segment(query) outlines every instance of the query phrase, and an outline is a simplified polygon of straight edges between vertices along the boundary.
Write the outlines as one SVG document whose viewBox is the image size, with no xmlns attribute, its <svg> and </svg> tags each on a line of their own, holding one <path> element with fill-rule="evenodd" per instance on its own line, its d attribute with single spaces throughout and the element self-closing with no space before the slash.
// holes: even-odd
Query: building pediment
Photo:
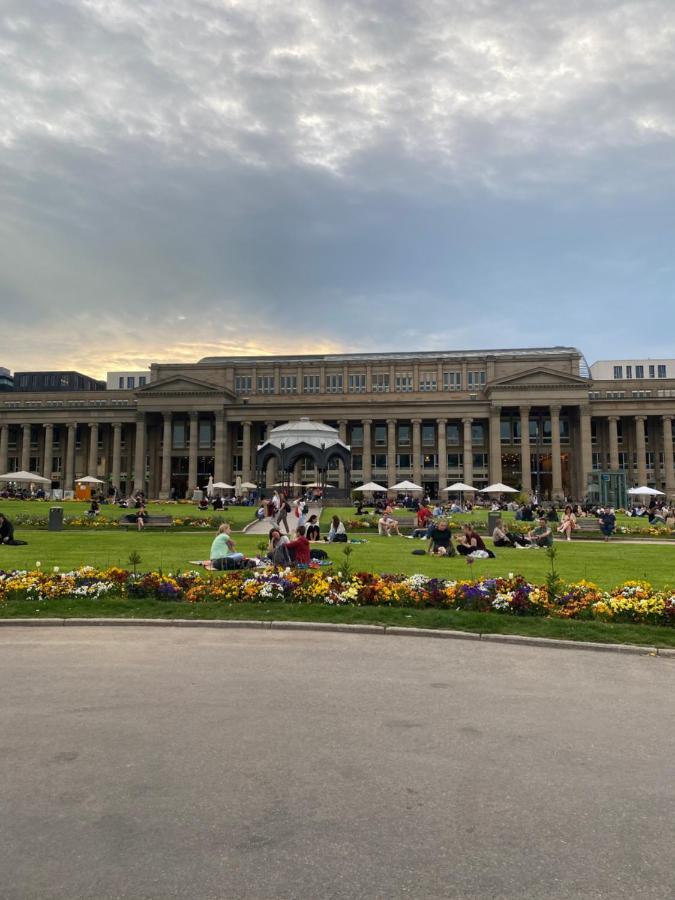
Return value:
<svg viewBox="0 0 675 900">
<path fill-rule="evenodd" d="M 503 390 L 519 390 L 523 388 L 541 389 L 545 388 L 570 389 L 574 390 L 587 389 L 591 383 L 587 378 L 542 367 L 538 367 L 491 381 L 487 389 L 488 393 L 494 389 Z"/>
<path fill-rule="evenodd" d="M 225 396 L 231 399 L 236 399 L 233 393 L 220 386 L 184 375 L 178 375 L 151 382 L 138 390 L 137 394 L 142 397 L 169 396 L 193 396 L 202 395 Z"/>
</svg>

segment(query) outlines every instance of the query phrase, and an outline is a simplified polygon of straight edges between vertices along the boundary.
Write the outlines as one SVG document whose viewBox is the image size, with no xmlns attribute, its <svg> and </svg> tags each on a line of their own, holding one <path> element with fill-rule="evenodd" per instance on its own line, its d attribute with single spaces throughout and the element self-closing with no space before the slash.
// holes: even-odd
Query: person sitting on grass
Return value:
<svg viewBox="0 0 675 900">
<path fill-rule="evenodd" d="M 334 542 L 347 543 L 348 541 L 345 526 L 337 515 L 332 515 L 331 524 L 326 538 L 328 542 Z"/>
<path fill-rule="evenodd" d="M 271 539 L 268 556 L 273 565 L 280 568 L 286 568 L 290 566 L 292 561 L 288 548 L 288 537 L 275 529 L 274 535 Z"/>
<path fill-rule="evenodd" d="M 14 527 L 12 523 L 4 514 L 0 514 L 0 545 L 8 545 L 10 546 L 25 545 L 25 541 L 16 540 L 14 536 Z"/>
<path fill-rule="evenodd" d="M 428 548 L 430 553 L 441 556 L 456 556 L 456 551 L 452 541 L 452 534 L 446 519 L 441 519 L 437 524 L 430 528 L 428 536 L 429 540 Z"/>
<path fill-rule="evenodd" d="M 210 557 L 213 569 L 222 570 L 229 568 L 235 568 L 243 561 L 244 557 L 242 553 L 237 552 L 235 544 L 231 537 L 231 529 L 229 523 L 223 523 L 220 526 L 211 546 Z"/>
<path fill-rule="evenodd" d="M 481 536 L 475 530 L 471 524 L 464 525 L 463 537 L 457 542 L 457 550 L 459 554 L 468 557 L 475 552 L 479 551 L 486 554 L 490 557 L 494 557 L 494 553 L 486 548 L 485 544 Z"/>
<path fill-rule="evenodd" d="M 378 521 L 378 534 L 389 537 L 392 533 L 400 536 L 399 526 L 395 518 L 387 513 L 384 513 Z"/>
<path fill-rule="evenodd" d="M 426 504 L 422 504 L 418 510 L 416 516 L 416 523 L 418 528 L 426 528 L 429 521 L 432 517 L 432 512 Z"/>
<path fill-rule="evenodd" d="M 312 514 L 309 518 L 306 528 L 306 537 L 311 542 L 320 540 L 320 528 L 316 514 Z"/>
<path fill-rule="evenodd" d="M 616 517 L 613 508 L 610 507 L 606 508 L 601 508 L 598 512 L 598 518 L 601 532 L 602 532 L 604 541 L 609 541 L 613 534 L 616 528 Z"/>
<path fill-rule="evenodd" d="M 100 507 L 99 503 L 96 498 L 92 498 L 89 510 L 87 512 L 87 517 L 92 518 L 98 515 L 100 511 Z"/>
<path fill-rule="evenodd" d="M 507 547 L 514 548 L 519 543 L 525 543 L 524 538 L 518 535 L 506 531 L 502 519 L 500 518 L 496 521 L 492 536 L 493 544 L 496 547 Z"/>
<path fill-rule="evenodd" d="M 537 526 L 528 533 L 528 538 L 532 546 L 547 548 L 553 546 L 553 535 L 550 526 L 547 522 L 546 518 L 542 516 L 538 520 Z"/>
<path fill-rule="evenodd" d="M 293 564 L 299 567 L 307 567 L 311 561 L 310 548 L 310 544 L 305 534 L 306 529 L 304 525 L 299 525 L 296 530 L 296 538 L 286 544 L 286 548 L 290 554 Z"/>
</svg>

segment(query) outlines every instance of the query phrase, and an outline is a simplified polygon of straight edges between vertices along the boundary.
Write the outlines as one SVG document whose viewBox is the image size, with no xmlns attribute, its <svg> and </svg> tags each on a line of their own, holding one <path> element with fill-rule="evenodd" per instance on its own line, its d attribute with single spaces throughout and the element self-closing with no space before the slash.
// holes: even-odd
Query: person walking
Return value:
<svg viewBox="0 0 675 900">
<path fill-rule="evenodd" d="M 287 516 L 291 511 L 291 507 L 285 494 L 281 493 L 279 500 L 279 510 L 276 519 L 276 524 L 279 525 L 283 524 L 288 535 L 290 532 Z"/>
</svg>

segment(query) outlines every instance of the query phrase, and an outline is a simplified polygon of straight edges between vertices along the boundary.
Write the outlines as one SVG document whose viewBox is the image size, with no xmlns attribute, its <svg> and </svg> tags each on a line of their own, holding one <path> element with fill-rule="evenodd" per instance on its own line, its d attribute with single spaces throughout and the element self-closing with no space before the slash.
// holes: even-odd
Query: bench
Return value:
<svg viewBox="0 0 675 900">
<path fill-rule="evenodd" d="M 598 519 L 591 517 L 581 517 L 577 519 L 577 530 L 581 532 L 599 532 L 600 528 Z"/>
<path fill-rule="evenodd" d="M 173 526 L 173 520 L 172 516 L 166 515 L 158 515 L 154 516 L 148 515 L 144 521 L 144 528 L 151 528 L 155 527 L 162 528 L 168 528 Z M 120 527 L 129 528 L 136 528 L 137 524 L 135 514 L 121 516 L 119 521 Z"/>
</svg>

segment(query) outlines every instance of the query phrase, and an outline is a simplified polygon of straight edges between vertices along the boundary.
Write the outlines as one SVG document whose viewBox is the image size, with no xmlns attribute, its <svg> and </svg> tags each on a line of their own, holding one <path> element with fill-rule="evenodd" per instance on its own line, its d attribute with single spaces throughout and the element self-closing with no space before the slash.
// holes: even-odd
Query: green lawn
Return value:
<svg viewBox="0 0 675 900">
<path fill-rule="evenodd" d="M 26 547 L 0 547 L 0 569 L 33 568 L 38 560 L 44 567 L 59 566 L 66 569 L 86 564 L 101 568 L 112 564 L 125 566 L 130 553 L 137 550 L 142 556 L 141 569 L 161 568 L 166 571 L 189 568 L 189 561 L 207 558 L 214 532 L 210 530 L 187 532 L 66 531 L 57 533 L 27 529 L 18 531 L 17 536 L 29 541 Z M 424 542 L 403 538 L 387 538 L 369 535 L 365 544 L 352 544 L 351 564 L 354 569 L 411 574 L 418 572 L 448 578 L 492 576 L 518 572 L 534 582 L 542 582 L 549 565 L 544 551 L 500 549 L 495 560 L 479 560 L 469 567 L 463 558 L 447 559 L 412 555 L 412 549 L 425 546 Z M 558 541 L 557 569 L 565 580 L 589 579 L 604 587 L 611 587 L 629 579 L 648 579 L 656 588 L 674 583 L 675 547 L 657 544 L 598 543 L 573 540 L 570 544 Z M 259 536 L 235 535 L 237 547 L 249 555 L 255 555 L 260 540 Z M 345 545 L 322 545 L 339 565 Z"/>
</svg>

